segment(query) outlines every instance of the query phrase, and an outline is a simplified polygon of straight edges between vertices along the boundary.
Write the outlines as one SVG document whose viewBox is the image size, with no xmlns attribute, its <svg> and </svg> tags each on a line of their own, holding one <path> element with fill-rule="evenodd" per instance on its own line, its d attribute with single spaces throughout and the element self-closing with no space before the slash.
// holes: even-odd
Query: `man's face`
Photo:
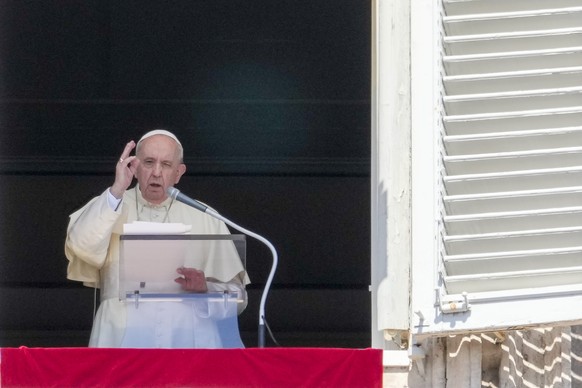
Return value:
<svg viewBox="0 0 582 388">
<path fill-rule="evenodd" d="M 178 145 L 174 140 L 167 136 L 161 135 L 154 135 L 142 141 L 137 157 L 140 162 L 137 168 L 136 175 L 141 193 L 146 200 L 151 203 L 158 204 L 164 201 L 167 197 L 166 191 L 168 187 L 172 186 L 178 183 L 186 168 L 184 164 L 180 162 L 178 151 Z"/>
</svg>

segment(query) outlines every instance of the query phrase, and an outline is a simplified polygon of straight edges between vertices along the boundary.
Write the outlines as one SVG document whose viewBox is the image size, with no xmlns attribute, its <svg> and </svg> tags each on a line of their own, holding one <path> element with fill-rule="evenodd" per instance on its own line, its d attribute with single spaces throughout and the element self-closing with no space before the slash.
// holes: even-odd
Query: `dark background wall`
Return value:
<svg viewBox="0 0 582 388">
<path fill-rule="evenodd" d="M 153 128 L 166 128 L 177 134 L 185 148 L 188 171 L 179 186 L 182 191 L 211 205 L 225 216 L 269 239 L 279 251 L 280 263 L 267 304 L 267 320 L 281 346 L 312 346 L 363 347 L 370 346 L 370 190 L 369 186 L 370 126 L 370 2 L 362 0 L 0 0 L 0 346 L 85 346 L 92 322 L 93 291 L 65 278 L 67 262 L 63 250 L 68 215 L 112 183 L 115 164 L 126 142 Z M 249 306 L 239 319 L 245 345 L 255 347 L 259 300 L 272 262 L 268 248 L 249 238 L 247 252 L 248 268 L 252 281 Z"/>
</svg>

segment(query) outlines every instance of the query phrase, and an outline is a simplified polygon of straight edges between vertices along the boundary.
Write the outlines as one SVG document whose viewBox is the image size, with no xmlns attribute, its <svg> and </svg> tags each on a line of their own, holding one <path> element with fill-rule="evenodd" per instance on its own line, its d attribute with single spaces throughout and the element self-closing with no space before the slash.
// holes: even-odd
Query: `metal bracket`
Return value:
<svg viewBox="0 0 582 388">
<path fill-rule="evenodd" d="M 135 308 L 138 309 L 139 305 L 140 294 L 138 290 L 135 290 L 134 293 L 133 298 L 135 299 L 134 304 L 135 304 Z"/>
<path fill-rule="evenodd" d="M 450 313 L 456 313 L 469 311 L 471 307 L 468 300 L 468 292 L 463 292 L 462 294 L 450 295 L 443 295 L 438 288 L 436 290 L 435 288 L 437 304 L 440 308 L 443 314 Z"/>
<path fill-rule="evenodd" d="M 423 378 L 425 377 L 426 361 L 426 354 L 419 344 L 413 344 L 408 350 L 409 354 L 409 358 L 417 367 L 419 375 Z"/>
</svg>

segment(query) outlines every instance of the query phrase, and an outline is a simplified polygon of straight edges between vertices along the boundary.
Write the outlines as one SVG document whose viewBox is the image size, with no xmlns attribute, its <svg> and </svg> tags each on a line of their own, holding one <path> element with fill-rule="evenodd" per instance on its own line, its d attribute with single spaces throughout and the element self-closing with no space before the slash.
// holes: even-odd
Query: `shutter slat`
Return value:
<svg viewBox="0 0 582 388">
<path fill-rule="evenodd" d="M 469 74 L 531 70 L 542 69 L 555 69 L 567 67 L 578 67 L 582 62 L 582 47 L 572 47 L 523 51 L 515 51 L 500 53 L 470 54 L 464 55 L 447 55 L 443 56 L 443 63 L 447 74 L 465 75 Z"/>
<path fill-rule="evenodd" d="M 582 7 L 569 7 L 565 8 L 552 8 L 528 10 L 522 10 L 507 12 L 481 13 L 446 16 L 443 19 L 443 25 L 447 36 L 477 34 L 483 34 L 532 31 L 540 31 L 540 28 L 551 29 L 570 28 L 580 26 L 582 17 Z"/>
<path fill-rule="evenodd" d="M 527 71 L 501 72 L 497 73 L 477 74 L 471 74 L 455 76 L 447 76 L 443 77 L 443 81 L 447 96 L 481 93 L 493 93 L 519 90 L 524 91 L 531 90 L 546 89 L 552 87 L 562 88 L 582 85 L 582 67 L 566 67 L 568 68 L 546 69 L 539 69 Z"/>
<path fill-rule="evenodd" d="M 548 168 L 578 167 L 582 165 L 582 147 L 574 148 L 544 149 L 510 152 L 503 152 L 484 154 L 472 154 L 452 156 L 448 156 L 443 159 L 449 176 L 459 175 L 519 171 Z"/>
<path fill-rule="evenodd" d="M 545 249 L 556 249 L 577 246 L 582 239 L 582 227 L 574 227 L 570 228 L 564 228 L 546 229 L 531 231 L 523 231 L 503 232 L 482 234 L 445 236 L 444 242 L 446 251 L 448 255 L 474 254 L 482 254 L 494 252 L 503 252 Z"/>
<path fill-rule="evenodd" d="M 572 127 L 580 125 L 582 121 L 582 106 L 578 107 L 549 109 L 542 109 L 535 111 L 507 112 L 503 114 L 484 114 L 444 115 L 443 121 L 446 134 L 451 135 L 465 135 L 483 133 L 491 133 L 503 131 L 513 131 L 536 130 L 550 128 Z"/>
<path fill-rule="evenodd" d="M 582 225 L 582 207 L 563 207 L 559 208 L 540 209 L 517 211 L 468 214 L 464 215 L 448 216 L 444 217 L 446 231 L 448 235 L 489 233 L 525 230 L 533 230 L 545 228 L 574 227 Z"/>
<path fill-rule="evenodd" d="M 551 8 L 564 8 L 580 6 L 580 0 L 514 0 L 510 1 L 504 0 L 443 0 L 443 6 L 448 16 L 456 15 L 485 13 L 488 14 L 498 12 L 513 12 L 539 10 Z"/>
<path fill-rule="evenodd" d="M 553 207 L 570 207 L 574 208 L 582 206 L 582 187 L 569 187 L 545 190 L 538 189 L 534 190 L 526 190 L 515 192 L 505 192 L 483 193 L 460 195 L 444 195 L 443 201 L 447 214 L 461 216 L 475 214 L 502 212 L 534 211 L 547 208 L 549 203 Z"/>
<path fill-rule="evenodd" d="M 527 31 L 507 33 L 468 35 L 457 36 L 444 39 L 444 47 L 446 55 L 464 55 L 488 53 L 514 52 L 516 45 L 522 50 L 542 50 L 575 47 L 580 45 L 582 41 L 582 28 L 578 27 L 571 28 L 560 28 L 549 30 L 531 32 Z M 582 19 L 582 12 L 579 17 Z"/>
<path fill-rule="evenodd" d="M 550 148 L 564 148 L 576 144 L 582 144 L 582 126 L 579 127 L 557 128 L 528 131 L 523 131 L 496 133 L 476 134 L 470 135 L 444 136 L 443 141 L 446 149 L 447 155 L 451 156 L 464 155 L 471 155 L 487 153 L 512 152 L 535 150 L 539 149 L 541 139 L 545 147 Z"/>
<path fill-rule="evenodd" d="M 557 108 L 572 107 L 576 107 L 582 105 L 582 87 L 578 86 L 576 87 L 523 91 L 496 93 L 489 93 L 469 95 L 459 95 L 447 97 L 443 99 L 447 113 L 453 115 L 466 114 L 500 113 L 509 112 Z"/>
<path fill-rule="evenodd" d="M 564 168 L 542 170 L 520 171 L 501 173 L 467 174 L 469 175 L 445 176 L 443 178 L 447 195 L 456 195 L 479 194 L 494 193 L 514 191 L 556 189 L 575 186 L 577 183 L 582 182 L 582 167 Z"/>
<path fill-rule="evenodd" d="M 482 273 L 493 273 L 497 268 L 505 272 L 512 272 L 521 271 L 525 268 L 532 270 L 559 268 L 567 268 L 579 263 L 582 257 L 582 246 L 559 249 L 547 249 L 507 252 L 465 255 L 453 255 L 445 256 L 445 262 L 448 276 L 469 275 L 474 275 Z"/>
<path fill-rule="evenodd" d="M 477 292 L 505 291 L 517 289 L 527 289 L 534 285 L 539 288 L 554 286 L 561 286 L 582 283 L 582 267 L 572 267 L 558 270 L 530 271 L 500 273 L 458 276 L 445 277 L 448 293 Z"/>
</svg>

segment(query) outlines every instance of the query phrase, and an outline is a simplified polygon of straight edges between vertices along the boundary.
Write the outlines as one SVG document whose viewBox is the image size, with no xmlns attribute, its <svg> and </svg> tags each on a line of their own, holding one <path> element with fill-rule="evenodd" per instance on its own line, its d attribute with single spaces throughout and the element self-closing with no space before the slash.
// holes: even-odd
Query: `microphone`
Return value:
<svg viewBox="0 0 582 388">
<path fill-rule="evenodd" d="M 266 282 L 264 290 L 261 299 L 259 309 L 258 345 L 258 347 L 263 348 L 265 344 L 265 329 L 266 325 L 265 312 L 265 306 L 268 293 L 275 274 L 278 261 L 278 255 L 274 246 L 267 240 L 263 237 L 236 224 L 200 202 L 189 197 L 183 194 L 177 189 L 171 186 L 165 192 L 172 198 L 211 216 L 223 222 L 237 230 L 258 240 L 266 245 L 270 250 L 272 254 L 273 260 L 270 272 Z"/>
<path fill-rule="evenodd" d="M 177 189 L 171 186 L 166 191 L 168 195 L 173 199 L 183 203 L 189 206 L 193 207 L 202 212 L 206 214 L 208 207 L 204 205 L 198 201 L 189 197 L 182 193 Z"/>
</svg>

